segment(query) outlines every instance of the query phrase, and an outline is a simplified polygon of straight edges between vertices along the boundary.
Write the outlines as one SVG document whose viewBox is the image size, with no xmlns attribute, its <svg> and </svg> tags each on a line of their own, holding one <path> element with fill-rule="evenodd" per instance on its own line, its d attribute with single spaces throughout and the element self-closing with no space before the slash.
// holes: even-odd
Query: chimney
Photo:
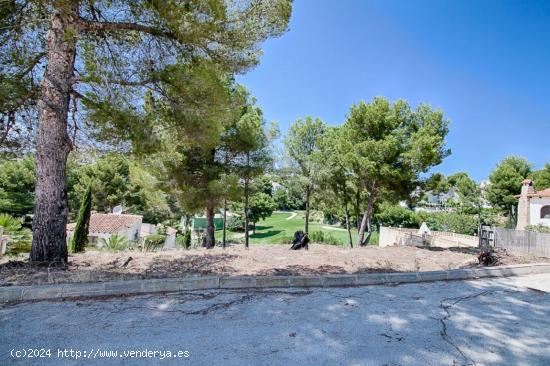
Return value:
<svg viewBox="0 0 550 366">
<path fill-rule="evenodd" d="M 524 230 L 526 226 L 530 225 L 530 216 L 529 218 L 530 204 L 529 199 L 531 194 L 535 193 L 531 179 L 524 179 L 522 183 L 521 193 L 519 198 L 517 214 L 517 223 L 516 230 Z"/>
</svg>

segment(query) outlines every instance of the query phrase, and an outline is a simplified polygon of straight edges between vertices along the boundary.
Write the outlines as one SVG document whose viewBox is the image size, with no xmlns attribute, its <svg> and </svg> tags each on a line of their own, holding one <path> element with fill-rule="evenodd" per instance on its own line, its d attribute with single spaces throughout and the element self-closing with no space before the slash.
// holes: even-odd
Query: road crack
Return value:
<svg viewBox="0 0 550 366">
<path fill-rule="evenodd" d="M 496 291 L 487 290 L 481 292 L 459 297 L 450 298 L 446 298 L 442 299 L 440 303 L 440 307 L 446 314 L 441 318 L 439 320 L 442 326 L 440 334 L 444 341 L 449 344 L 458 351 L 458 352 L 466 362 L 464 365 L 468 366 L 469 365 L 477 366 L 476 362 L 471 358 L 467 356 L 457 344 L 453 342 L 453 341 L 447 332 L 447 325 L 446 321 L 450 319 L 451 315 L 450 309 L 455 305 L 461 302 L 475 298 L 483 296 Z"/>
</svg>

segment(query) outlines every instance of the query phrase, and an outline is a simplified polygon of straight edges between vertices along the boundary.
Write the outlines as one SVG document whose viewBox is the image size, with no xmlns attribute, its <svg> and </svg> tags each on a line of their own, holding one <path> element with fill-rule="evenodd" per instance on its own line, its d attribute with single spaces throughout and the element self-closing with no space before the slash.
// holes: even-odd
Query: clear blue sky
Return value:
<svg viewBox="0 0 550 366">
<path fill-rule="evenodd" d="M 267 119 L 278 121 L 283 134 L 294 119 L 309 115 L 321 118 L 331 125 L 342 124 L 351 105 L 360 100 L 370 101 L 374 96 L 384 96 L 394 100 L 402 97 L 414 105 L 423 101 L 442 109 L 451 123 L 448 145 L 453 154 L 433 170 L 449 174 L 459 171 L 468 171 L 475 180 L 485 179 L 498 162 L 507 155 L 518 155 L 528 158 L 537 169 L 550 160 L 550 1 L 462 0 L 296 0 L 289 32 L 279 38 L 268 40 L 263 46 L 264 54 L 258 67 L 238 79 L 255 95 Z"/>
</svg>

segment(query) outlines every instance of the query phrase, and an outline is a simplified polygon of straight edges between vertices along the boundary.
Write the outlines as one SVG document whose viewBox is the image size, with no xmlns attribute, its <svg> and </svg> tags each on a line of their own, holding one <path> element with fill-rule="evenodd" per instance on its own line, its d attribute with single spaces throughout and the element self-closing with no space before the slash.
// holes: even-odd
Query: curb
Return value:
<svg viewBox="0 0 550 366">
<path fill-rule="evenodd" d="M 284 287 L 288 288 L 311 287 L 335 287 L 396 284 L 440 281 L 461 280 L 524 275 L 546 273 L 550 273 L 550 263 L 528 264 L 478 268 L 459 269 L 440 271 L 353 274 L 318 276 L 202 276 L 192 277 L 119 281 L 95 283 L 79 283 L 52 285 L 0 287 L 0 303 L 5 303 L 36 300 L 48 300 L 83 297 L 134 295 L 149 293 L 177 292 L 193 290 L 234 289 L 254 289 Z"/>
</svg>

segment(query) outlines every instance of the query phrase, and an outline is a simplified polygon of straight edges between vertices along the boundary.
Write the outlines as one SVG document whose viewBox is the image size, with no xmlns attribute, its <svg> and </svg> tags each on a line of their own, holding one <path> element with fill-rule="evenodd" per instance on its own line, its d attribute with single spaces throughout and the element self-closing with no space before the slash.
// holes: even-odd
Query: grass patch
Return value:
<svg viewBox="0 0 550 366">
<path fill-rule="evenodd" d="M 300 212 L 291 219 L 287 219 L 292 216 L 292 212 L 277 212 L 265 220 L 257 223 L 255 234 L 250 236 L 251 244 L 285 244 L 291 242 L 295 231 L 304 230 L 304 224 L 303 213 Z M 343 245 L 348 245 L 348 238 L 346 230 L 337 226 L 332 226 L 315 222 L 309 222 L 309 229 L 310 233 L 314 231 L 321 231 L 337 239 Z M 378 233 L 374 232 L 371 239 L 371 244 L 378 244 Z M 357 239 L 357 230 L 352 229 L 352 238 L 355 246 Z"/>
</svg>

